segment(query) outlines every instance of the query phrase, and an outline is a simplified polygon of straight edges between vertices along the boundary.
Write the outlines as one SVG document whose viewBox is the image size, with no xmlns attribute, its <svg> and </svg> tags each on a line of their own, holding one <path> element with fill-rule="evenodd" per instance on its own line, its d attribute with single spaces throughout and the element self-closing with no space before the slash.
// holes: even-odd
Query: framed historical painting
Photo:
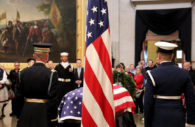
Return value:
<svg viewBox="0 0 195 127">
<path fill-rule="evenodd" d="M 69 61 L 73 63 L 75 62 L 76 58 L 83 58 L 84 54 L 84 30 L 85 6 L 84 0 L 0 0 L 0 62 L 5 64 L 8 68 L 9 64 L 17 61 L 23 63 L 25 63 L 27 59 L 32 57 L 33 50 L 32 43 L 52 43 L 52 46 L 50 55 L 50 59 L 57 63 L 60 61 L 59 56 L 60 52 L 69 52 Z"/>
</svg>

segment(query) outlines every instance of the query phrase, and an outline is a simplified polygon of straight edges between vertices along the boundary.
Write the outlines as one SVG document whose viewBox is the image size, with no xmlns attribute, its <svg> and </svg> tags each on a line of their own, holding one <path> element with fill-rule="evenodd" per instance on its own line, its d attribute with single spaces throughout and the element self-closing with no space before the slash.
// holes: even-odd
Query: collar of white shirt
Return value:
<svg viewBox="0 0 195 127">
<path fill-rule="evenodd" d="M 61 62 L 61 65 L 65 68 L 66 68 L 70 65 L 69 62 Z"/>
<path fill-rule="evenodd" d="M 160 63 L 160 64 L 170 62 L 172 61 L 163 61 L 161 62 Z"/>
</svg>

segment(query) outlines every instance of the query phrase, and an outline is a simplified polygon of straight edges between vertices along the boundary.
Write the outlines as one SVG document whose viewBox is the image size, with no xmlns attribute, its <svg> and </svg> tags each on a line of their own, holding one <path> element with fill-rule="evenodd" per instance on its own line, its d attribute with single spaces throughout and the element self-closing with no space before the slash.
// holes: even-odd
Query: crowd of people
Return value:
<svg viewBox="0 0 195 127">
<path fill-rule="evenodd" d="M 64 52 L 60 54 L 60 58 L 61 62 L 55 66 L 52 60 L 48 60 L 50 48 L 49 50 L 50 45 L 44 44 L 40 44 L 36 43 L 34 50 L 33 58 L 29 58 L 27 61 L 28 66 L 22 70 L 20 70 L 20 63 L 15 61 L 14 65 L 14 69 L 7 73 L 5 69 L 1 64 L 0 69 L 0 95 L 1 113 L 0 119 L 3 119 L 5 117 L 4 110 L 9 100 L 11 100 L 12 107 L 12 111 L 9 116 L 15 116 L 19 119 L 18 122 L 17 127 L 25 127 L 27 126 L 32 127 L 36 126 L 47 127 L 55 127 L 59 125 L 64 126 L 69 125 L 69 123 L 58 123 L 57 112 L 58 114 L 57 108 L 61 102 L 62 98 L 69 92 L 78 88 L 83 87 L 83 80 L 84 70 L 81 59 L 76 59 L 76 68 L 72 67 L 74 66 L 68 62 L 68 53 Z M 170 70 L 173 69 L 183 72 L 176 67 L 171 61 L 172 58 L 170 54 L 161 54 L 156 60 L 156 64 L 154 64 L 152 60 L 148 60 L 146 65 L 145 60 L 141 60 L 137 65 L 131 64 L 126 66 L 122 63 L 116 66 L 116 67 L 113 71 L 113 83 L 121 86 L 127 89 L 131 95 L 133 99 L 136 106 L 135 114 L 136 113 L 142 114 L 145 113 L 145 122 L 146 127 L 152 127 L 149 125 L 157 123 L 150 123 L 147 121 L 151 121 L 148 116 L 148 110 L 152 111 L 149 107 L 152 99 L 148 100 L 149 96 L 154 92 L 153 89 L 155 89 L 157 93 L 159 88 L 151 88 L 148 86 L 151 84 L 155 85 L 154 77 L 159 86 L 161 83 L 156 80 L 160 80 L 162 76 L 156 77 L 159 73 L 154 76 L 155 70 L 164 69 L 159 72 L 167 71 L 171 71 L 169 75 L 176 72 Z M 189 83 L 193 82 L 195 88 L 195 71 L 193 70 L 190 62 L 184 62 L 183 68 L 188 72 L 190 76 Z M 131 121 L 131 126 L 134 127 L 136 126 L 132 117 L 132 113 L 126 115 L 126 119 Z M 162 95 L 154 96 L 152 94 L 152 98 L 161 99 L 173 99 L 169 96 L 160 96 Z M 185 91 L 183 88 L 180 92 L 185 94 L 184 96 L 188 99 L 189 97 L 186 92 L 194 92 L 192 91 Z M 172 68 L 166 69 L 164 64 L 170 64 Z M 182 105 L 187 105 L 187 109 L 189 107 L 188 100 L 186 100 Z M 168 80 L 163 80 L 164 85 L 170 81 Z M 176 98 L 172 98 L 178 100 L 178 96 L 172 96 Z M 190 87 L 184 89 L 189 90 Z M 183 95 L 179 95 L 179 98 Z M 169 60 L 167 63 L 166 59 Z M 137 91 L 134 93 L 133 91 Z M 158 104 L 158 100 L 156 103 Z M 45 63 L 47 66 L 46 68 Z"/>
<path fill-rule="evenodd" d="M 12 111 L 9 116 L 16 116 L 19 120 L 22 116 L 22 115 L 25 100 L 26 101 L 23 97 L 21 99 L 20 91 L 21 93 L 19 86 L 21 85 L 22 75 L 25 71 L 36 66 L 43 62 L 37 61 L 39 59 L 29 58 L 27 61 L 27 67 L 22 70 L 20 70 L 20 63 L 15 61 L 14 65 L 14 69 L 9 72 L 9 73 L 4 69 L 2 65 L 1 64 L 0 72 L 1 70 L 0 76 L 2 77 L 0 83 L 0 102 L 2 110 L 1 114 L 0 119 L 3 119 L 5 117 L 4 110 L 10 99 L 11 100 L 12 110 Z M 61 62 L 57 65 L 55 66 L 53 61 L 51 60 L 47 61 L 47 66 L 51 72 L 57 73 L 58 77 L 57 80 L 59 89 L 58 87 L 57 90 L 56 90 L 58 94 L 56 99 L 55 102 L 56 105 L 60 105 L 59 104 L 64 95 L 74 89 L 79 88 L 83 86 L 83 76 L 84 70 L 82 66 L 81 67 L 82 63 L 81 59 L 77 59 L 76 62 L 76 68 L 72 68 L 74 67 L 68 62 L 68 53 L 64 52 L 60 54 L 60 56 Z M 57 124 L 57 108 L 53 109 L 55 113 L 52 114 L 53 119 L 52 124 Z M 43 78 L 44 75 L 40 75 L 39 78 Z M 41 71 L 42 68 L 39 68 L 38 71 Z M 28 75 L 30 76 L 26 78 L 30 78 L 31 75 Z M 43 69 L 41 73 L 45 73 L 43 71 Z M 22 126 L 18 124 L 19 127 Z M 34 74 L 36 75 L 36 73 L 32 73 Z M 43 84 L 39 84 L 40 86 Z M 32 92 L 32 90 L 29 91 Z M 42 123 L 41 120 L 40 123 Z"/>
</svg>

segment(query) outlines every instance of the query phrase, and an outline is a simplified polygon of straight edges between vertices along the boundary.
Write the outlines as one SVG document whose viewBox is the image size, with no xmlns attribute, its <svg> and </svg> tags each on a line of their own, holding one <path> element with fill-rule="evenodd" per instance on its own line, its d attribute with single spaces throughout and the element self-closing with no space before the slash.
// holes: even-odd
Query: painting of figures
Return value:
<svg viewBox="0 0 195 127">
<path fill-rule="evenodd" d="M 70 62 L 74 62 L 76 58 L 76 0 L 0 0 L 0 62 L 13 62 L 17 61 L 22 62 L 26 62 L 26 59 L 32 57 L 33 50 L 32 43 L 52 43 L 52 46 L 50 55 L 50 59 L 58 63 L 60 55 L 59 55 L 61 51 L 69 52 L 69 58 Z"/>
</svg>

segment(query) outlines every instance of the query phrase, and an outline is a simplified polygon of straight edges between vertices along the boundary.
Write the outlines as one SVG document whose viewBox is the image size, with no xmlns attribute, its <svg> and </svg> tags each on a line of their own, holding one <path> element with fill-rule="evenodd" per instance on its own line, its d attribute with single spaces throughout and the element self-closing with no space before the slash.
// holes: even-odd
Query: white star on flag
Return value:
<svg viewBox="0 0 195 127">
<path fill-rule="evenodd" d="M 103 21 L 101 21 L 98 23 L 101 29 L 102 26 L 104 26 Z"/>
<path fill-rule="evenodd" d="M 92 37 L 92 32 L 88 32 L 87 36 L 88 38 Z"/>
<path fill-rule="evenodd" d="M 94 25 L 94 20 L 92 19 L 91 18 L 89 22 L 91 27 L 91 25 Z"/>
<path fill-rule="evenodd" d="M 101 11 L 103 16 L 105 13 L 106 15 L 106 9 L 103 8 Z"/>
<path fill-rule="evenodd" d="M 93 13 L 97 12 L 97 7 L 93 6 L 93 8 L 91 9 L 93 12 Z"/>
</svg>

